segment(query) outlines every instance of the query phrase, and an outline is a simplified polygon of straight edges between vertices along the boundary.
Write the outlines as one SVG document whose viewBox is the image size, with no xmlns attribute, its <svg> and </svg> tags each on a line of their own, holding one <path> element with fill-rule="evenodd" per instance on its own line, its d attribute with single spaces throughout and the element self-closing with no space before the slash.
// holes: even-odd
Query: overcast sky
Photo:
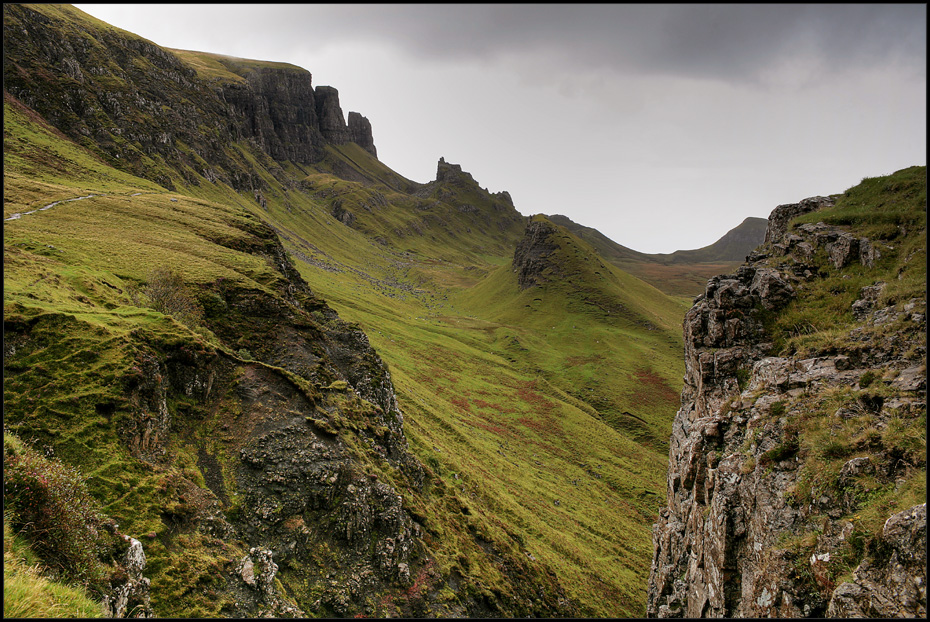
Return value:
<svg viewBox="0 0 930 622">
<path fill-rule="evenodd" d="M 356 111 L 370 119 L 380 160 L 405 177 L 423 183 L 434 180 L 438 158 L 458 164 L 491 192 L 508 190 L 521 214 L 564 214 L 637 251 L 664 253 L 707 246 L 749 216 L 767 217 L 774 207 L 813 195 L 839 193 L 868 176 L 884 175 L 909 166 L 926 164 L 926 5 L 889 5 L 617 5 L 215 4 L 77 4 L 85 12 L 164 46 L 295 64 L 311 72 L 314 84 L 338 88 L 343 112 Z"/>
</svg>

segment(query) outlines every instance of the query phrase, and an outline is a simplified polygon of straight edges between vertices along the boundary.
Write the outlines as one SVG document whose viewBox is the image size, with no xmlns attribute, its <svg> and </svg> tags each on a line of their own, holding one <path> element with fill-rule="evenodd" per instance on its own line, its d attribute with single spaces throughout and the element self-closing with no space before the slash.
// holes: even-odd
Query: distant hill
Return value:
<svg viewBox="0 0 930 622">
<path fill-rule="evenodd" d="M 729 231 L 714 243 L 703 248 L 691 250 L 679 250 L 669 254 L 656 254 L 648 256 L 664 263 L 700 263 L 730 261 L 744 261 L 746 257 L 750 253 L 763 242 L 768 221 L 764 218 L 747 217 L 741 224 Z"/>
<path fill-rule="evenodd" d="M 630 249 L 613 241 L 596 229 L 579 224 L 564 215 L 553 215 L 548 217 L 551 222 L 561 225 L 594 247 L 603 258 L 624 270 L 644 280 L 667 294 L 681 296 L 694 296 L 701 292 L 710 277 L 730 269 L 740 262 L 764 240 L 767 219 L 749 217 L 709 246 L 692 250 L 679 250 L 669 254 L 647 254 Z"/>
</svg>

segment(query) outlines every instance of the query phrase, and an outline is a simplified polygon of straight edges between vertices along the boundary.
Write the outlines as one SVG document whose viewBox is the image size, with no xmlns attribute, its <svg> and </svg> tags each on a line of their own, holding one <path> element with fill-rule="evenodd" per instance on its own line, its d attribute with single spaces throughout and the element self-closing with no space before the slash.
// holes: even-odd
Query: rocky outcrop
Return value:
<svg viewBox="0 0 930 622">
<path fill-rule="evenodd" d="M 925 300 L 881 301 L 882 281 L 863 288 L 850 310 L 855 320 L 842 338 L 821 352 L 805 356 L 786 352 L 774 355 L 773 321 L 789 303 L 828 275 L 851 264 L 873 269 L 880 244 L 825 223 L 788 227 L 791 218 L 833 204 L 833 199 L 818 197 L 775 208 L 764 243 L 735 274 L 713 277 L 684 319 L 686 373 L 681 407 L 674 420 L 669 452 L 668 501 L 653 529 L 654 555 L 649 579 L 647 613 L 651 617 L 926 616 L 926 529 L 925 504 L 889 516 L 880 537 L 863 551 L 857 512 L 877 489 L 894 490 L 925 466 L 925 457 L 881 439 L 887 426 L 915 420 L 926 410 Z M 826 448 L 809 445 L 810 421 L 826 421 L 822 425 L 870 430 L 845 446 L 838 440 Z M 835 585 L 849 559 L 860 560 L 850 580 Z M 879 340 L 868 327 L 889 327 Z"/>
<path fill-rule="evenodd" d="M 839 585 L 833 593 L 827 612 L 828 617 L 863 618 L 926 617 L 926 555 L 927 547 L 926 524 L 926 503 L 893 515 L 887 520 L 882 530 L 879 556 L 864 562 L 853 571 L 853 580 Z"/>
<path fill-rule="evenodd" d="M 835 202 L 834 198 L 817 196 L 808 198 L 794 204 L 785 204 L 777 206 L 769 216 L 767 229 L 763 241 L 764 245 L 772 245 L 782 242 L 788 233 L 788 225 L 792 219 L 803 214 L 823 208 L 833 206 Z"/>
<path fill-rule="evenodd" d="M 114 29 L 98 29 L 88 21 L 76 29 L 66 21 L 26 5 L 4 5 L 4 87 L 11 95 L 43 116 L 50 124 L 115 167 L 174 189 L 178 171 L 187 185 L 224 182 L 238 191 L 261 191 L 266 184 L 253 170 L 253 164 L 229 149 L 230 142 L 246 141 L 272 160 L 310 164 L 321 160 L 326 145 L 354 141 L 376 157 L 370 123 L 358 113 L 351 113 L 347 127 L 335 88 L 313 86 L 310 72 L 288 65 L 268 66 L 246 60 L 217 56 L 215 60 L 245 80 L 207 82 L 173 53 L 132 34 Z M 150 158 L 157 155 L 167 166 L 152 166 Z M 84 14 L 69 8 L 77 20 Z M 283 175 L 272 165 L 269 172 Z"/>
<path fill-rule="evenodd" d="M 315 89 L 315 104 L 319 120 L 320 131 L 326 140 L 335 144 L 342 144 L 349 141 L 349 134 L 339 101 L 338 92 L 335 88 L 327 86 L 320 86 Z"/>
<path fill-rule="evenodd" d="M 445 183 L 477 187 L 478 184 L 470 173 L 463 171 L 461 166 L 457 164 L 448 163 L 440 156 L 437 166 L 436 182 L 445 182 Z"/>
<path fill-rule="evenodd" d="M 249 139 L 275 160 L 302 163 L 313 163 L 320 160 L 327 140 L 319 119 L 310 72 L 272 68 L 258 68 L 246 70 L 233 64 L 230 69 L 239 71 L 247 80 L 243 83 L 225 83 L 220 88 L 220 93 L 228 108 L 236 135 L 242 139 Z"/>
<path fill-rule="evenodd" d="M 546 282 L 551 278 L 560 274 L 559 267 L 551 261 L 553 255 L 560 246 L 555 238 L 558 232 L 557 226 L 545 219 L 534 219 L 527 226 L 524 236 L 517 245 L 512 264 L 513 271 L 517 273 L 518 284 L 522 290 L 535 285 L 540 285 Z"/>
<path fill-rule="evenodd" d="M 350 111 L 348 114 L 348 122 L 347 126 L 348 134 L 348 140 L 357 144 L 373 156 L 377 158 L 377 151 L 373 139 L 371 124 L 367 118 L 356 112 Z"/>
<path fill-rule="evenodd" d="M 150 602 L 150 593 L 151 581 L 142 574 L 146 564 L 146 559 L 141 541 L 118 532 L 118 525 L 112 524 L 112 528 L 116 535 L 129 545 L 122 559 L 121 571 L 117 584 L 113 586 L 111 592 L 103 595 L 102 604 L 105 615 L 112 618 L 144 618 L 153 617 L 153 611 Z"/>
</svg>

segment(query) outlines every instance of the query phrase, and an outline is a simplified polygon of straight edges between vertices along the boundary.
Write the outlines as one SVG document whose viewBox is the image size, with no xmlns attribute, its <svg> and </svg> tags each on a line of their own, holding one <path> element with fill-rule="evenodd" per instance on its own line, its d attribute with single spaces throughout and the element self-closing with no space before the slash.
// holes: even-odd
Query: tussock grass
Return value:
<svg viewBox="0 0 930 622">
<path fill-rule="evenodd" d="M 42 565 L 38 562 L 26 543 L 13 534 L 6 519 L 4 523 L 4 566 L 3 609 L 5 618 L 93 618 L 102 617 L 102 605 L 89 596 L 84 589 L 54 581 L 44 576 Z"/>
</svg>

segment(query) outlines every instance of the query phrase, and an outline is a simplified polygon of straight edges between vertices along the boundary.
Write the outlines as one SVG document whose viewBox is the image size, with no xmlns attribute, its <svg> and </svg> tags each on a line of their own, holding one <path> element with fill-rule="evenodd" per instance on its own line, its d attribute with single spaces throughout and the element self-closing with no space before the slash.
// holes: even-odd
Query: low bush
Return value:
<svg viewBox="0 0 930 622">
<path fill-rule="evenodd" d="M 105 578 L 106 572 L 98 557 L 104 551 L 103 540 L 98 531 L 101 524 L 101 517 L 96 503 L 88 493 L 84 481 L 76 470 L 54 459 L 47 458 L 11 434 L 4 434 L 4 508 L 9 516 L 11 528 L 25 537 L 47 566 L 65 578 L 85 584 L 96 584 Z"/>
<path fill-rule="evenodd" d="M 186 284 L 183 275 L 176 270 L 169 268 L 155 268 L 149 275 L 147 283 L 141 288 L 141 295 L 150 307 L 159 312 L 173 317 L 189 327 L 197 327 L 202 323 L 204 311 L 194 294 Z"/>
</svg>

